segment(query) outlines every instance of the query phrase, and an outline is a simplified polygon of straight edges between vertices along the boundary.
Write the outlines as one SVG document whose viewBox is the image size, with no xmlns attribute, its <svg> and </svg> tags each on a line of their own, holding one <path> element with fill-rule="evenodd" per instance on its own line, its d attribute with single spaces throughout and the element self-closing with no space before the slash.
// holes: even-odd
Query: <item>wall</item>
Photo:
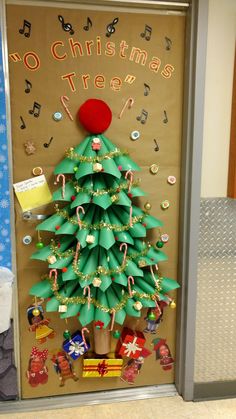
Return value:
<svg viewBox="0 0 236 419">
<path fill-rule="evenodd" d="M 202 167 L 202 174 L 201 197 L 226 197 L 227 193 L 228 160 L 230 136 L 231 110 L 232 90 L 234 57 L 236 30 L 236 4 L 235 0 L 209 0 L 209 17 L 206 70 L 205 106 L 204 119 L 203 154 Z"/>
</svg>

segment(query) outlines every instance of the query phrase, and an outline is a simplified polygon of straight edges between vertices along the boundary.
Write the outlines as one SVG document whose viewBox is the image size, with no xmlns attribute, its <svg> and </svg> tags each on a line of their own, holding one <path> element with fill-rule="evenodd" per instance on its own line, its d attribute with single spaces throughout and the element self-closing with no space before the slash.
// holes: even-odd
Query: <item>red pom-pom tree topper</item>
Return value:
<svg viewBox="0 0 236 419">
<path fill-rule="evenodd" d="M 96 134 L 100 134 L 107 130 L 110 125 L 112 118 L 112 114 L 111 110 L 107 104 L 103 101 L 98 99 L 89 99 L 82 104 L 78 112 L 77 116 L 79 120 L 82 125 L 89 133 Z"/>
</svg>

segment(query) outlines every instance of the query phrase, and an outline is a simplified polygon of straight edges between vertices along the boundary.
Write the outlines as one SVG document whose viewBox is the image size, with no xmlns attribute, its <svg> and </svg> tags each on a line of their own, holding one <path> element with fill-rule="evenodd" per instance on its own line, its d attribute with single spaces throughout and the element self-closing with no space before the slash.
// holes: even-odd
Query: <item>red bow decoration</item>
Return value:
<svg viewBox="0 0 236 419">
<path fill-rule="evenodd" d="M 97 329 L 98 328 L 102 329 L 104 325 L 104 322 L 103 322 L 99 320 L 95 322 L 94 325 Z"/>
<path fill-rule="evenodd" d="M 42 358 L 40 359 L 46 360 L 48 355 L 48 349 L 44 349 L 43 351 L 40 351 L 37 347 L 33 346 L 31 352 L 31 356 L 32 358 L 37 357 Z"/>
<path fill-rule="evenodd" d="M 108 366 L 105 362 L 105 360 L 103 360 L 103 362 L 98 364 L 97 369 L 98 373 L 103 377 L 104 375 L 108 373 Z"/>
</svg>

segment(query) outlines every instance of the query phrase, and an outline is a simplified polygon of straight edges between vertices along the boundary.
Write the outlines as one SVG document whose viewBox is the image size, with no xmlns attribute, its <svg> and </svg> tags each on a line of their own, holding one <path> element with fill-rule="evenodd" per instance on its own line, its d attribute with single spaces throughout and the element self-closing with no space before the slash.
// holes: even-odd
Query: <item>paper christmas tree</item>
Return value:
<svg viewBox="0 0 236 419">
<path fill-rule="evenodd" d="M 145 240 L 148 229 L 163 226 L 160 221 L 133 204 L 132 199 L 145 194 L 134 179 L 134 172 L 140 170 L 138 165 L 107 138 L 102 134 L 111 122 L 111 111 L 103 101 L 90 99 L 82 105 L 79 111 L 79 118 L 85 128 L 91 133 L 77 146 L 66 151 L 66 157 L 56 167 L 54 172 L 61 187 L 53 193 L 53 199 L 56 203 L 55 213 L 37 226 L 37 230 L 51 232 L 53 236 L 50 244 L 34 253 L 31 258 L 47 262 L 49 271 L 45 278 L 33 286 L 30 291 L 31 295 L 47 299 L 46 312 L 59 311 L 61 319 L 76 316 L 83 327 L 93 321 L 105 328 L 111 323 L 123 324 L 126 316 L 140 317 L 142 307 L 155 307 L 159 301 L 171 302 L 166 293 L 178 287 L 177 282 L 169 278 L 159 277 L 154 265 L 167 259 L 163 252 Z"/>
</svg>

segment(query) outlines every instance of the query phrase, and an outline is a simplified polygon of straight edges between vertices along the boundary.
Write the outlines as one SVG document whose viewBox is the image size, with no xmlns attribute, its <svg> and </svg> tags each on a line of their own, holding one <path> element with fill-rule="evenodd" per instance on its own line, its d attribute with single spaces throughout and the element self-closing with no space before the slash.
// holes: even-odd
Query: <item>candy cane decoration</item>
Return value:
<svg viewBox="0 0 236 419">
<path fill-rule="evenodd" d="M 127 243 L 122 243 L 120 246 L 120 251 L 122 251 L 123 246 L 125 249 L 122 262 L 122 266 L 124 266 L 126 263 L 127 251 L 128 247 Z"/>
<path fill-rule="evenodd" d="M 156 299 L 154 300 L 155 302 L 155 304 L 158 311 L 159 316 L 161 316 L 162 312 L 158 303 Z"/>
<path fill-rule="evenodd" d="M 134 286 L 134 278 L 131 276 L 129 276 L 128 279 L 128 284 L 129 296 L 132 297 L 133 295 L 133 293 L 131 289 L 131 284 L 130 283 L 131 281 Z"/>
<path fill-rule="evenodd" d="M 62 180 L 62 197 L 64 200 L 65 194 L 65 175 L 63 174 L 59 174 L 56 179 L 57 182 L 59 182 L 61 176 Z"/>
<path fill-rule="evenodd" d="M 134 103 L 134 99 L 130 97 L 130 98 L 127 99 L 119 115 L 118 116 L 118 117 L 120 120 L 126 108 L 128 109 L 132 109 L 130 108 L 132 107 Z"/>
<path fill-rule="evenodd" d="M 70 99 L 66 96 L 62 96 L 61 95 L 60 100 L 64 109 L 68 116 L 71 120 L 72 122 L 73 120 L 73 118 L 65 102 L 65 101 L 68 102 L 69 100 Z"/>
<path fill-rule="evenodd" d="M 88 309 L 90 309 L 90 304 L 91 298 L 90 287 L 88 286 L 87 285 L 84 289 L 83 293 L 84 297 L 86 295 L 86 291 L 87 291 L 88 297 Z"/>
<path fill-rule="evenodd" d="M 81 230 L 82 226 L 82 224 L 79 213 L 80 211 L 81 210 L 84 215 L 85 213 L 85 211 L 83 207 L 82 206 L 78 206 L 76 209 L 76 213 L 77 217 L 80 230 Z"/>
<path fill-rule="evenodd" d="M 134 177 L 133 172 L 129 169 L 126 173 L 125 175 L 125 179 L 127 179 L 129 176 L 128 194 L 130 191 L 133 183 L 133 179 Z"/>
<path fill-rule="evenodd" d="M 87 350 L 88 348 L 88 347 L 87 343 L 85 339 L 84 333 L 87 332 L 89 335 L 90 331 L 85 327 L 83 327 L 81 331 L 81 333 L 82 339 Z"/>
<path fill-rule="evenodd" d="M 158 282 L 154 274 L 152 265 L 150 265 L 150 271 L 153 279 L 156 286 L 158 285 Z M 156 264 L 155 266 L 158 271 L 158 267 Z"/>
<path fill-rule="evenodd" d="M 80 243 L 78 240 L 76 247 L 75 255 L 74 260 L 75 263 L 77 263 L 80 250 Z"/>
<path fill-rule="evenodd" d="M 112 310 L 112 315 L 111 326 L 109 330 L 110 331 L 112 331 L 114 326 L 115 316 L 116 311 L 115 310 L 113 307 L 112 309 L 111 312 Z"/>
<path fill-rule="evenodd" d="M 53 289 L 56 290 L 57 286 L 57 270 L 55 269 L 51 269 L 49 275 L 49 277 L 51 280 L 54 275 L 53 285 Z"/>
<path fill-rule="evenodd" d="M 129 223 L 131 228 L 133 226 L 132 213 L 133 210 L 131 205 L 129 212 Z"/>
</svg>

